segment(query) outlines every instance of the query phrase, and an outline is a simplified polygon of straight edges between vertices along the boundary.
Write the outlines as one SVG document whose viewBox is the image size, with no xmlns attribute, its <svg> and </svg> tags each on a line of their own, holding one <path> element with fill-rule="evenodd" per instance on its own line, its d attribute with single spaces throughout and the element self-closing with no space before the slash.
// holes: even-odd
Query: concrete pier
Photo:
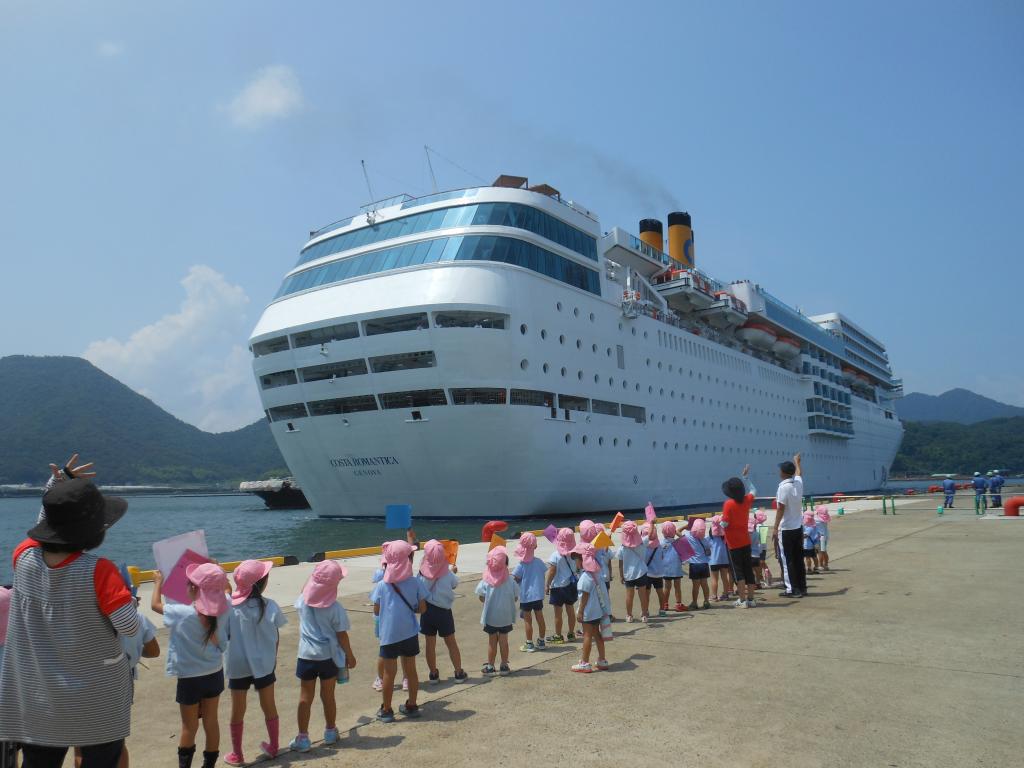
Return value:
<svg viewBox="0 0 1024 768">
<path fill-rule="evenodd" d="M 377 650 L 367 596 L 378 557 L 353 559 L 340 593 L 353 622 L 352 643 L 358 662 L 349 683 L 338 688 L 340 744 L 299 755 L 286 752 L 273 761 L 255 760 L 265 732 L 256 697 L 250 694 L 244 744 L 246 757 L 262 765 L 342 766 L 364 761 L 403 761 L 454 768 L 484 765 L 529 766 L 553 762 L 618 767 L 648 763 L 704 766 L 1007 766 L 1018 763 L 1024 742 L 1020 722 L 1024 625 L 1015 571 L 1024 542 L 1024 522 L 976 517 L 971 509 L 955 509 L 938 518 L 932 498 L 899 498 L 898 515 L 882 516 L 880 502 L 851 502 L 831 523 L 833 572 L 810 577 L 810 598 L 784 599 L 771 588 L 760 606 L 749 611 L 717 603 L 709 610 L 670 615 L 646 625 L 618 622 L 607 652 L 612 671 L 585 675 L 571 673 L 579 643 L 528 654 L 516 650 L 523 641 L 521 621 L 510 637 L 512 676 L 487 679 L 478 673 L 487 647 L 474 590 L 487 545 L 461 546 L 459 598 L 454 609 L 468 683 L 454 685 L 446 652 L 439 653 L 442 684 L 422 687 L 423 719 L 384 725 L 372 720 L 381 696 L 372 690 Z M 130 744 L 133 765 L 173 768 L 179 721 L 172 679 L 164 676 L 162 656 L 140 669 Z M 294 620 L 282 632 L 277 691 L 283 744 L 293 737 L 298 688 L 293 672 L 298 633 L 291 605 L 312 566 L 304 565 L 273 570 L 270 593 Z M 227 694 L 221 699 L 222 755 L 229 751 Z M 611 592 L 616 616 L 624 616 L 624 591 L 616 581 Z M 310 731 L 315 740 L 323 734 L 322 711 L 315 703 Z M 537 554 L 545 556 L 550 545 L 543 540 Z M 428 676 L 421 654 L 420 678 Z M 554 614 L 546 609 L 550 633 Z"/>
</svg>

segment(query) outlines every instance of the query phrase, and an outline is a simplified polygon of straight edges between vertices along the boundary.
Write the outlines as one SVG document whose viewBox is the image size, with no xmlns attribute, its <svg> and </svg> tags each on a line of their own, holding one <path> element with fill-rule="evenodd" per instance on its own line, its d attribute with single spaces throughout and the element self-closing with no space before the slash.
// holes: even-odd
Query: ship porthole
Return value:
<svg viewBox="0 0 1024 768">
<path fill-rule="evenodd" d="M 527 334 L 528 328 L 526 324 L 521 324 L 520 329 L 522 335 L 523 335 Z"/>
<path fill-rule="evenodd" d="M 540 333 L 542 340 L 546 340 L 547 336 L 547 333 L 545 329 L 542 329 Z"/>
<path fill-rule="evenodd" d="M 627 439 L 627 447 L 631 447 L 632 446 L 632 442 L 631 439 Z M 634 482 L 636 482 L 636 478 L 634 475 Z"/>
<path fill-rule="evenodd" d="M 588 437 L 589 436 L 585 435 L 582 437 L 582 441 L 583 445 L 586 445 L 588 442 Z"/>
<path fill-rule="evenodd" d="M 548 363 L 544 363 L 542 367 L 542 369 L 544 373 L 548 373 L 549 369 L 549 365 Z"/>
<path fill-rule="evenodd" d="M 524 359 L 523 359 L 520 364 L 521 369 L 525 371 L 529 368 L 529 364 L 528 360 Z"/>
<path fill-rule="evenodd" d="M 556 305 L 556 307 L 557 311 L 561 312 L 563 308 L 563 306 L 561 302 L 557 302 Z"/>
<path fill-rule="evenodd" d="M 604 441 L 603 437 L 599 437 L 598 440 L 598 442 L 599 446 L 603 446 L 604 442 Z"/>
</svg>

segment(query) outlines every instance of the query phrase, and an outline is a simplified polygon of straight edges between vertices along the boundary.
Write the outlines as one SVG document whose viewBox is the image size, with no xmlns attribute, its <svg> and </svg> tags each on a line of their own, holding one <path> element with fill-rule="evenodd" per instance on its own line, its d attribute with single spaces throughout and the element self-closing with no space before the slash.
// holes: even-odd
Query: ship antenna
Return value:
<svg viewBox="0 0 1024 768">
<path fill-rule="evenodd" d="M 361 160 L 361 165 L 371 202 L 370 204 L 371 210 L 367 214 L 367 222 L 372 225 L 374 223 L 375 215 L 375 211 L 372 207 L 375 200 L 367 170 L 365 160 Z"/>
<path fill-rule="evenodd" d="M 431 150 L 428 145 L 424 145 L 424 148 L 429 171 L 431 176 L 433 187 L 433 192 L 436 193 L 438 189 L 436 178 L 432 165 L 430 155 Z"/>
</svg>

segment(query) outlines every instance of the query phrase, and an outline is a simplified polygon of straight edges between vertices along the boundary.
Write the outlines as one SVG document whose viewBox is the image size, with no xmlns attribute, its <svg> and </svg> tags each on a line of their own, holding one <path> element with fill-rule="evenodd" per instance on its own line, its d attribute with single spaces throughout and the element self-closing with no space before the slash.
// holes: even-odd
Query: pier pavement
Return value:
<svg viewBox="0 0 1024 768">
<path fill-rule="evenodd" d="M 1019 763 L 1024 740 L 1020 720 L 1024 674 L 1024 625 L 1014 570 L 1024 543 L 1024 521 L 975 517 L 972 510 L 958 509 L 938 518 L 933 498 L 900 499 L 897 515 L 882 516 L 879 501 L 832 521 L 832 572 L 810 577 L 810 598 L 784 599 L 772 588 L 755 610 L 736 609 L 727 604 L 641 623 L 615 622 L 615 640 L 607 645 L 612 671 L 583 675 L 568 670 L 578 655 L 578 642 L 528 654 L 516 650 L 523 640 L 521 621 L 510 635 L 512 675 L 505 678 L 480 676 L 487 642 L 479 624 L 480 606 L 473 594 L 487 545 L 463 545 L 459 553 L 461 583 L 454 609 L 468 683 L 454 684 L 446 652 L 439 653 L 442 684 L 422 687 L 423 718 L 384 725 L 373 720 L 381 696 L 371 689 L 376 660 L 372 612 L 367 597 L 377 557 L 346 561 L 349 572 L 340 592 L 353 624 L 351 639 L 358 663 L 350 683 L 337 688 L 339 745 L 254 761 L 261 765 L 337 766 L 408 761 L 451 768 L 485 765 L 534 766 L 540 764 L 730 766 L 969 766 L 999 768 Z M 129 745 L 134 766 L 173 768 L 179 721 L 172 680 L 163 674 L 164 655 L 140 669 Z M 293 675 L 297 630 L 292 604 L 312 566 L 304 565 L 273 570 L 270 592 L 292 620 L 282 631 L 277 690 L 283 744 L 293 737 L 298 687 Z M 253 761 L 265 733 L 256 698 L 250 694 L 244 744 L 246 756 Z M 228 751 L 229 698 L 221 700 L 222 755 Z M 616 616 L 624 617 L 624 589 L 616 582 L 611 592 Z M 315 702 L 310 731 L 315 740 L 323 733 L 322 711 Z M 545 613 L 551 633 L 554 619 L 549 607 Z M 158 638 L 166 651 L 166 630 Z"/>
</svg>

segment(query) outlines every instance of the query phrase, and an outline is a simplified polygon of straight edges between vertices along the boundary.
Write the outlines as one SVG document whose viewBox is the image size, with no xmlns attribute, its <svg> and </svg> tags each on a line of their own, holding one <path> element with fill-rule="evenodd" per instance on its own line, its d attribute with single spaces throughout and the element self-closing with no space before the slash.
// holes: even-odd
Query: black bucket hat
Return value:
<svg viewBox="0 0 1024 768">
<path fill-rule="evenodd" d="M 722 490 L 724 495 L 738 503 L 743 501 L 746 495 L 746 488 L 742 480 L 737 477 L 732 477 L 722 483 Z"/>
<path fill-rule="evenodd" d="M 83 479 L 72 479 L 56 484 L 43 497 L 44 516 L 42 520 L 27 533 L 29 537 L 41 543 L 70 546 L 79 549 L 83 543 L 95 540 L 96 536 L 111 527 L 125 514 L 128 505 L 124 499 L 116 497 L 105 497 L 93 483 Z"/>
</svg>

